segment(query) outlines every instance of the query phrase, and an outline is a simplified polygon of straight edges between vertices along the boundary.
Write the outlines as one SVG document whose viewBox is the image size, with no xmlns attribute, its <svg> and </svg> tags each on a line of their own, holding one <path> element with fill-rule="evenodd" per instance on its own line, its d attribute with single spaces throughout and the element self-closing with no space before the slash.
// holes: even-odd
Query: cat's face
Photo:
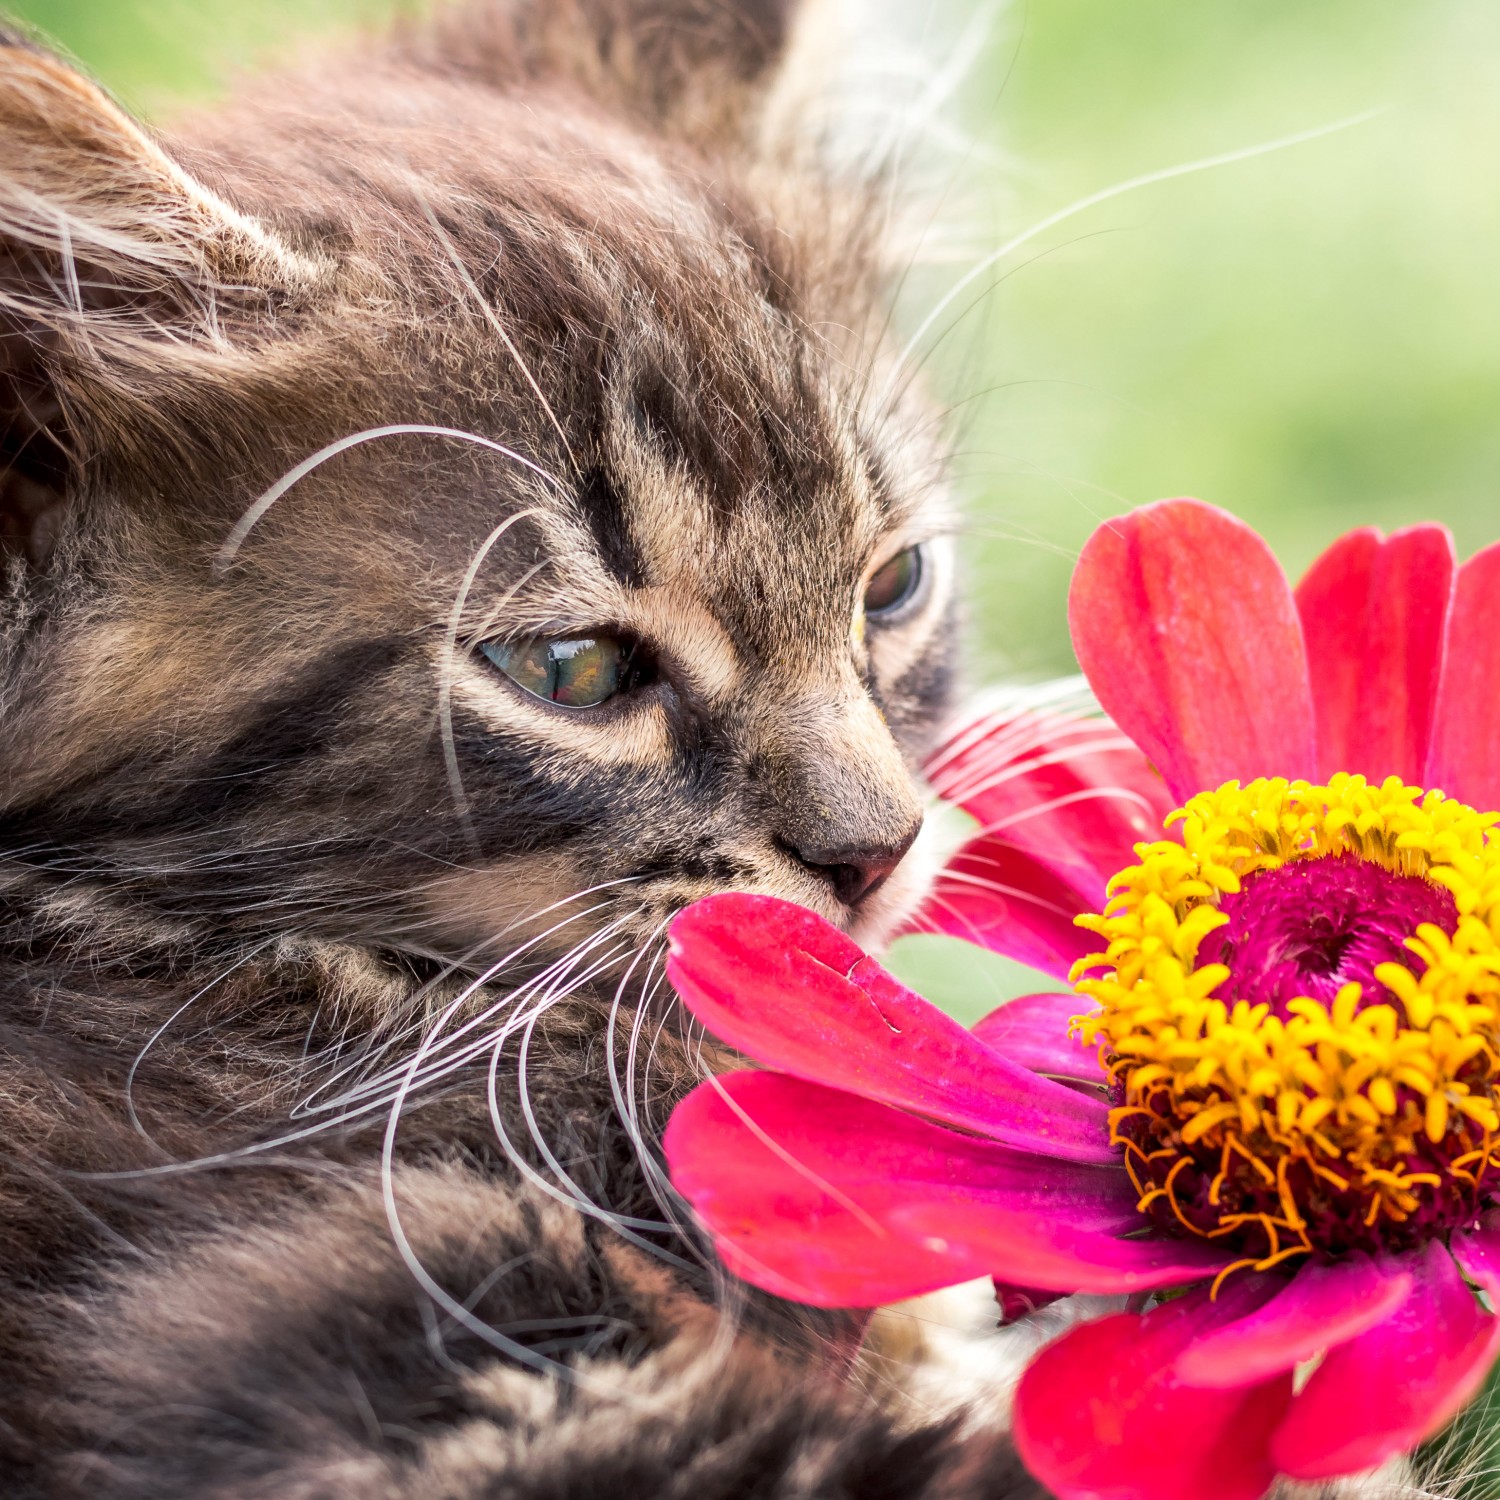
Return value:
<svg viewBox="0 0 1500 1500">
<path fill-rule="evenodd" d="M 89 232 L 105 193 L 75 192 L 51 226 L 10 223 L 0 287 L 12 306 L 0 382 L 8 397 L 7 522 L 12 550 L 3 830 L 6 846 L 153 919 L 351 939 L 486 961 L 531 938 L 553 953 L 598 933 L 600 958 L 636 946 L 687 900 L 724 888 L 780 894 L 876 940 L 912 908 L 923 879 L 908 851 L 922 821 L 915 767 L 948 692 L 954 619 L 936 434 L 925 411 L 884 398 L 859 215 L 836 196 L 727 148 L 693 149 L 549 84 L 507 90 L 403 65 L 354 92 L 312 89 L 248 132 L 231 120 L 193 163 L 249 221 L 168 170 L 45 58 L 0 48 L 0 114 L 29 141 L 71 109 L 137 174 L 136 220 Z M 72 293 L 58 223 L 83 274 Z M 115 243 L 131 233 L 171 256 Z"/>
</svg>

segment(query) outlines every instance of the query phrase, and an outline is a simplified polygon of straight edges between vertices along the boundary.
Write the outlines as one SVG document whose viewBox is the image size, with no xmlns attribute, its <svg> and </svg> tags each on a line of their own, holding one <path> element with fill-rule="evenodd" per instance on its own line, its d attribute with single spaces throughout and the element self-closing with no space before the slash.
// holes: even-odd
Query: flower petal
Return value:
<svg viewBox="0 0 1500 1500">
<path fill-rule="evenodd" d="M 1174 1372 L 1180 1353 L 1222 1309 L 1197 1292 L 1143 1314 L 1122 1313 L 1076 1327 L 1043 1349 L 1021 1378 L 1015 1397 L 1014 1437 L 1025 1465 L 1061 1500 L 1242 1500 L 1260 1500 L 1276 1476 L 1269 1457 L 1269 1441 L 1292 1396 L 1289 1373 L 1236 1390 L 1210 1390 L 1183 1385 Z M 1222 1312 L 1239 1307 L 1227 1287 Z"/>
<path fill-rule="evenodd" d="M 1105 1075 L 1098 1061 L 1096 1049 L 1069 1035 L 1071 1018 L 1088 1009 L 1087 1003 L 1070 994 L 1038 994 L 1014 998 L 982 1018 L 971 1030 L 974 1036 L 1000 1054 L 1036 1072 L 1092 1083 L 1104 1083 Z"/>
<path fill-rule="evenodd" d="M 746 1070 L 700 1084 L 675 1110 L 663 1139 L 673 1182 L 708 1228 L 726 1265 L 742 1278 L 779 1294 L 825 1306 L 875 1306 L 984 1274 L 991 1268 L 983 1253 L 924 1244 L 894 1221 L 895 1211 L 920 1199 L 941 1215 L 955 1201 L 1026 1224 L 1057 1214 L 1092 1232 L 1133 1227 L 1139 1221 L 1129 1177 L 1120 1169 L 1053 1161 L 944 1129 L 892 1108 L 781 1074 Z"/>
<path fill-rule="evenodd" d="M 1495 688 L 1500 679 L 1500 546 L 1500 542 L 1473 556 L 1459 569 L 1437 702 L 1426 783 L 1483 811 L 1500 810 L 1500 693 Z"/>
<path fill-rule="evenodd" d="M 1222 783 L 1262 776 L 1313 777 L 1315 764 L 1310 687 L 1302 632 L 1289 586 L 1272 552 L 1254 531 L 1224 511 L 1189 499 L 1152 504 L 1101 525 L 1084 547 L 1071 586 L 1069 610 L 1075 652 L 1104 710 L 1139 745 L 1179 799 Z"/>
<path fill-rule="evenodd" d="M 1063 1203 L 1054 1214 L 1027 1215 L 994 1212 L 958 1197 L 949 1204 L 915 1201 L 892 1210 L 890 1222 L 931 1249 L 942 1248 L 965 1259 L 979 1259 L 987 1272 L 1003 1282 L 1059 1290 L 1108 1294 L 1140 1292 L 1173 1287 L 1214 1275 L 1235 1257 L 1206 1241 L 1170 1237 L 1122 1238 L 1080 1225 Z M 1146 1222 L 1138 1216 L 1129 1227 L 1134 1228 Z"/>
<path fill-rule="evenodd" d="M 1481 1220 L 1477 1229 L 1453 1234 L 1451 1241 L 1452 1253 L 1467 1276 L 1485 1291 L 1493 1304 L 1500 1305 L 1500 1211 L 1491 1211 Z"/>
<path fill-rule="evenodd" d="M 1337 1262 L 1303 1264 L 1278 1294 L 1248 1316 L 1218 1327 L 1215 1331 L 1191 1344 L 1178 1362 L 1177 1375 L 1185 1384 L 1229 1390 L 1292 1369 L 1298 1364 L 1365 1331 L 1388 1317 L 1410 1292 L 1411 1276 L 1357 1253 Z"/>
<path fill-rule="evenodd" d="M 937 930 L 966 940 L 1064 980 L 1075 962 L 1098 948 L 1097 937 L 1074 925 L 1076 915 L 1098 909 L 1059 876 L 1024 853 L 991 839 L 979 838 L 964 846 L 944 867 L 911 930 Z"/>
<path fill-rule="evenodd" d="M 1385 539 L 1370 527 L 1344 535 L 1316 560 L 1296 590 L 1313 686 L 1319 774 L 1324 780 L 1339 771 L 1359 773 L 1377 782 L 1394 773 L 1410 784 L 1423 784 L 1457 564 L 1451 535 L 1444 527 L 1428 524 L 1397 531 Z"/>
<path fill-rule="evenodd" d="M 997 842 L 1023 851 L 1077 892 L 1080 910 L 1099 910 L 1105 901 L 1107 880 L 1133 861 L 1133 845 L 1140 840 L 1159 837 L 1174 800 L 1135 744 L 1106 719 L 1041 711 L 992 715 L 959 728 L 927 762 L 928 779 L 939 796 L 960 806 L 978 820 L 983 830 L 971 848 Z"/>
<path fill-rule="evenodd" d="M 845 935 L 803 907 L 769 897 L 728 894 L 705 898 L 678 914 L 669 931 L 668 979 L 695 1015 L 720 1039 L 768 1066 L 978 1132 L 999 1141 L 1074 1161 L 1116 1162 L 1119 1151 L 1108 1144 L 1107 1106 L 996 1055 L 951 1018 L 897 982 Z"/>
<path fill-rule="evenodd" d="M 1409 1449 L 1442 1427 L 1477 1391 L 1500 1348 L 1500 1320 L 1482 1308 L 1445 1247 L 1436 1240 L 1394 1262 L 1412 1278 L 1408 1294 L 1384 1321 L 1333 1349 L 1312 1374 L 1273 1440 L 1272 1451 L 1279 1469 L 1294 1478 L 1314 1481 L 1365 1470 Z"/>
</svg>

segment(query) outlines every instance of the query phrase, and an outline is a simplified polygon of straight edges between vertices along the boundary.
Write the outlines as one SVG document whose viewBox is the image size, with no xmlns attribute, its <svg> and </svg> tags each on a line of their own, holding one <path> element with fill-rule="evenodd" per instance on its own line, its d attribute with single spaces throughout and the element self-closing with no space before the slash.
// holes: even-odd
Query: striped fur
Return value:
<svg viewBox="0 0 1500 1500">
<path fill-rule="evenodd" d="M 920 813 L 914 769 L 948 695 L 953 627 L 936 429 L 914 398 L 873 406 L 870 392 L 898 387 L 881 351 L 880 252 L 866 195 L 820 178 L 773 139 L 759 103 L 790 24 L 778 0 L 478 0 L 263 85 L 169 141 L 148 136 L 91 84 L 20 35 L 0 40 L 0 765 L 0 1349 L 0 1484 L 6 1494 L 91 1497 L 1020 1495 L 1029 1491 L 994 1431 L 897 1417 L 850 1363 L 860 1319 L 808 1314 L 728 1286 L 664 1189 L 655 1140 L 703 1060 L 660 991 L 660 929 L 682 903 L 725 887 L 787 895 L 878 942 L 922 890 L 919 860 L 853 905 L 795 849 L 902 847 Z M 584 714 L 527 700 L 477 653 L 482 639 L 628 631 L 661 661 L 657 686 Z M 857 602 L 871 572 L 911 543 L 928 544 L 929 594 L 903 620 L 864 628 Z"/>
</svg>

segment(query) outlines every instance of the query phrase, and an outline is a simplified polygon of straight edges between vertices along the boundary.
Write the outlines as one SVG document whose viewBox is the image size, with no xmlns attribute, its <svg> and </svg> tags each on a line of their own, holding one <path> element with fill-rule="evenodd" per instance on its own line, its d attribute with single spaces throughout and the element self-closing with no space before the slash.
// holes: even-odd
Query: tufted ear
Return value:
<svg viewBox="0 0 1500 1500">
<path fill-rule="evenodd" d="M 190 176 L 92 82 L 23 37 L 0 29 L 0 560 L 21 558 L 36 566 L 46 561 L 81 455 L 81 428 L 95 396 L 118 403 L 128 396 L 129 369 L 151 349 L 223 342 L 222 289 L 265 296 L 267 289 L 288 287 L 313 273 L 305 262 Z"/>
<path fill-rule="evenodd" d="M 764 93 L 788 44 L 796 0 L 460 0 L 439 12 L 428 34 L 443 65 L 505 85 L 520 79 L 562 78 L 581 86 L 597 102 L 643 119 L 653 127 L 705 145 L 726 145 L 748 134 Z"/>
</svg>

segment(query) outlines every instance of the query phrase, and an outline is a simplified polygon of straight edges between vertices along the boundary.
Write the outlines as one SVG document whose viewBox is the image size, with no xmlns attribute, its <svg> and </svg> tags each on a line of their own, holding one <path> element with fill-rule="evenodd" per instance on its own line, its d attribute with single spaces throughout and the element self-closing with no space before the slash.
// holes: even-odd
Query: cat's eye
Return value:
<svg viewBox="0 0 1500 1500">
<path fill-rule="evenodd" d="M 613 636 L 570 638 L 531 637 L 508 641 L 480 642 L 479 650 L 500 672 L 529 694 L 562 707 L 579 709 L 598 706 L 620 693 L 646 684 L 651 675 L 645 654 L 638 647 Z"/>
<path fill-rule="evenodd" d="M 877 618 L 894 616 L 918 595 L 923 579 L 922 548 L 914 545 L 897 554 L 876 571 L 866 585 L 863 601 L 864 614 L 868 617 Z"/>
</svg>

